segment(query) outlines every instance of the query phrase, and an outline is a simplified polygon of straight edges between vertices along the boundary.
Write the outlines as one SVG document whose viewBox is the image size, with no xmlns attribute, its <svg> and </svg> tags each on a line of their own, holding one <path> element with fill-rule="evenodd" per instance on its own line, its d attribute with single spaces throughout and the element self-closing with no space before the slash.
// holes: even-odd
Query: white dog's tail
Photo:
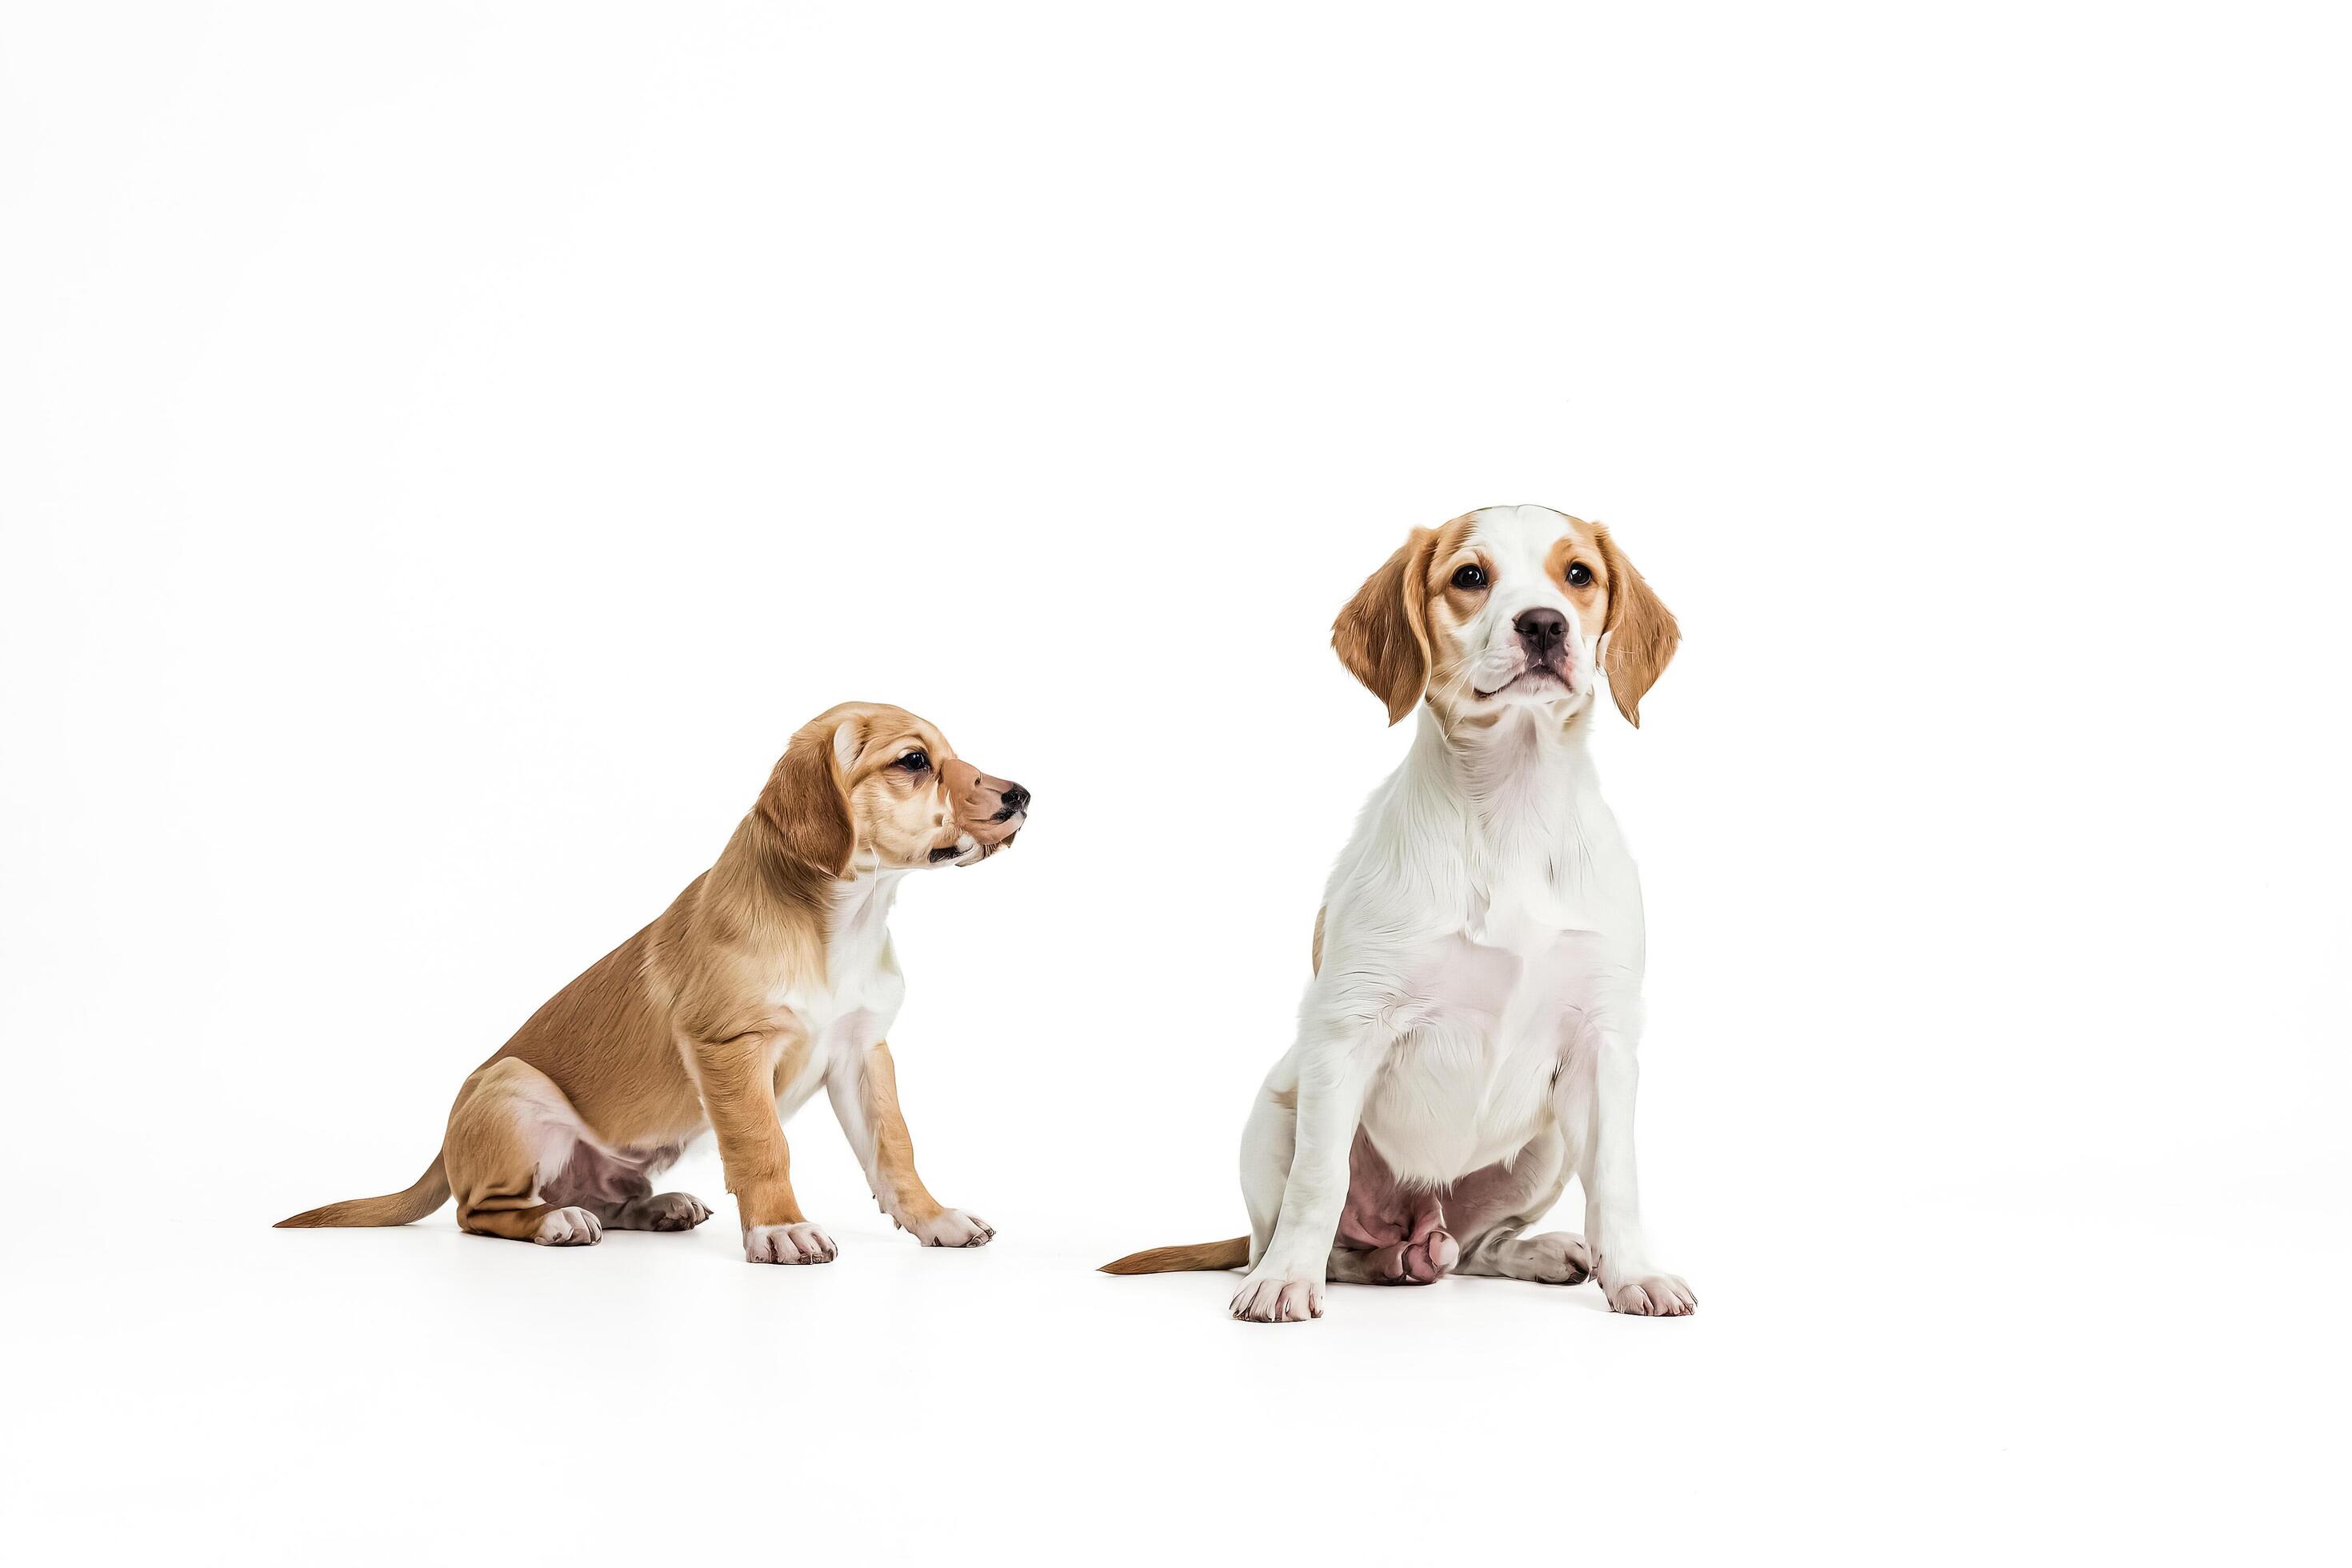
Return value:
<svg viewBox="0 0 2352 1568">
<path fill-rule="evenodd" d="M 1249 1260 L 1250 1237 L 1243 1237 L 1225 1241 L 1153 1248 L 1129 1255 L 1102 1266 L 1099 1271 L 1115 1275 L 1132 1275 L 1199 1270 L 1227 1270 L 1245 1267 Z"/>
<path fill-rule="evenodd" d="M 401 1193 L 376 1197 L 344 1201 L 315 1208 L 278 1222 L 277 1227 L 382 1226 L 405 1225 L 431 1214 L 452 1194 L 439 1151 L 429 1168 L 416 1182 Z"/>
</svg>

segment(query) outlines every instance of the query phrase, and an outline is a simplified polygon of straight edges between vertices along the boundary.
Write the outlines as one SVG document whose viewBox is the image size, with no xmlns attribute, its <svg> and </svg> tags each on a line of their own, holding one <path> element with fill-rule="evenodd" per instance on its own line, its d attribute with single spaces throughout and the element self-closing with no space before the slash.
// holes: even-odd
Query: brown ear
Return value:
<svg viewBox="0 0 2352 1568">
<path fill-rule="evenodd" d="M 1418 705 L 1429 681 L 1431 658 L 1426 620 L 1427 567 L 1437 531 L 1420 528 L 1362 586 L 1334 621 L 1332 644 L 1346 668 L 1386 704 L 1391 726 Z"/>
<path fill-rule="evenodd" d="M 829 878 L 839 878 L 846 872 L 855 846 L 855 832 L 836 742 L 849 721 L 818 720 L 797 731 L 759 798 L 756 810 L 781 837 L 785 851 Z"/>
<path fill-rule="evenodd" d="M 1607 641 L 1602 658 L 1614 702 L 1629 722 L 1639 728 L 1638 704 L 1669 663 L 1680 640 L 1676 620 L 1601 526 L 1594 523 L 1593 531 L 1608 574 L 1608 607 L 1603 630 Z"/>
</svg>

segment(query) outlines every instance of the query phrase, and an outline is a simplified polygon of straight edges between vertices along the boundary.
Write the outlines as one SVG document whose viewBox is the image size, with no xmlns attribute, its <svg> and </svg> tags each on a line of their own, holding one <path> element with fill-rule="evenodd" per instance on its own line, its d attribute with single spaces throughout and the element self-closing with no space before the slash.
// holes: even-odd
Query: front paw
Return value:
<svg viewBox="0 0 2352 1568">
<path fill-rule="evenodd" d="M 947 1209 L 929 1220 L 903 1224 L 903 1227 L 926 1247 L 966 1248 L 985 1246 L 995 1235 L 992 1226 L 979 1216 L 956 1209 Z"/>
<path fill-rule="evenodd" d="M 821 1227 L 812 1223 L 802 1223 L 750 1226 L 743 1232 L 746 1260 L 756 1263 L 788 1264 L 830 1263 L 837 1255 L 835 1245 Z"/>
<path fill-rule="evenodd" d="M 1694 1292 L 1680 1277 L 1665 1274 L 1645 1274 L 1605 1285 L 1604 1292 L 1612 1310 L 1630 1315 L 1647 1316 L 1683 1316 L 1694 1313 L 1697 1303 Z"/>
<path fill-rule="evenodd" d="M 1254 1272 L 1246 1278 L 1229 1306 L 1232 1315 L 1239 1321 L 1264 1322 L 1296 1322 L 1323 1316 L 1325 1285 L 1322 1279 Z"/>
</svg>

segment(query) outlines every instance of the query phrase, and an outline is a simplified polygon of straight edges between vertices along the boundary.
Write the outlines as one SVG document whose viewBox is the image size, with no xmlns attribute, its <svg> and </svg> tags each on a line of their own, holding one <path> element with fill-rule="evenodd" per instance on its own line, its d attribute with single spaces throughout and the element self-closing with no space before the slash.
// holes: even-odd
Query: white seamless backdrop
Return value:
<svg viewBox="0 0 2352 1568">
<path fill-rule="evenodd" d="M 2347 574 L 2343 21 L 2318 7 L 897 7 L 9 5 L 0 60 L 0 1028 L 6 1042 L 5 1482 L 22 1560 L 459 1561 L 676 1553 L 970 1560 L 1327 1558 L 2309 1559 L 2342 1453 L 2347 928 L 2341 589 Z M 1687 1322 L 1612 1318 L 1595 1292 L 1463 1279 L 1416 1292 L 1339 1289 L 1322 1322 L 1272 1331 L 1226 1321 L 1227 1279 L 1095 1275 L 1120 1251 L 1241 1230 L 1233 1155 L 1248 1095 L 1287 1039 L 1324 872 L 1404 741 L 1328 653 L 1332 614 L 1411 526 L 1522 500 L 1608 521 L 1686 631 L 1638 731 L 1601 723 L 1604 783 L 1644 871 L 1651 946 L 1641 1164 L 1653 1234 L 1703 1301 Z M 283 1214 L 408 1183 L 469 1068 L 711 860 L 794 725 L 847 697 L 903 702 L 1038 802 L 1010 857 L 909 883 L 894 922 L 910 993 L 892 1042 L 925 1174 L 1001 1231 L 984 1251 L 923 1254 L 877 1216 L 821 1101 L 790 1127 L 803 1199 L 843 1245 L 829 1268 L 748 1268 L 732 1221 L 566 1254 L 461 1237 L 447 1212 L 401 1232 L 273 1233 Z M 678 1184 L 723 1197 L 707 1145 Z"/>
</svg>

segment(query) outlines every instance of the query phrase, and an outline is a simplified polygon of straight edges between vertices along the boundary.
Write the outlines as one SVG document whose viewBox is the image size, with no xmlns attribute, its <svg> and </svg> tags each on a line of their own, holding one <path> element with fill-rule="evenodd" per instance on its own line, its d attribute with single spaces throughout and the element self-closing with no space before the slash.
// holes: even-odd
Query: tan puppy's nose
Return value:
<svg viewBox="0 0 2352 1568">
<path fill-rule="evenodd" d="M 946 763 L 940 771 L 960 827 L 984 846 L 1001 842 L 1017 830 L 1013 822 L 1028 809 L 1032 794 L 1021 785 L 982 773 L 960 758 Z"/>
</svg>

